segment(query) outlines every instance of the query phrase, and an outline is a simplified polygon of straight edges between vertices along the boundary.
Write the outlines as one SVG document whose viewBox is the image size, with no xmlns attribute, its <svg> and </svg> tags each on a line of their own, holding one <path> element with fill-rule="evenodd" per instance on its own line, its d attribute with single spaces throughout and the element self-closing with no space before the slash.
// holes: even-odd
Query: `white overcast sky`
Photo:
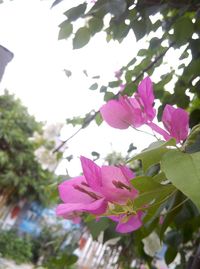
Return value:
<svg viewBox="0 0 200 269">
<path fill-rule="evenodd" d="M 11 50 L 14 54 L 14 58 L 7 68 L 2 82 L 0 86 L 2 91 L 6 88 L 22 100 L 23 104 L 28 107 L 29 112 L 34 115 L 38 120 L 50 122 L 63 122 L 66 118 L 75 116 L 82 115 L 93 109 L 97 110 L 103 103 L 103 96 L 96 91 L 92 91 L 87 88 L 94 82 L 82 73 L 85 68 L 90 76 L 97 75 L 101 75 L 101 82 L 103 83 L 114 79 L 114 72 L 136 55 L 139 46 L 136 42 L 133 34 L 121 44 L 114 42 L 106 43 L 104 34 L 99 34 L 83 49 L 73 51 L 70 41 L 58 41 L 58 25 L 66 18 L 62 13 L 80 1 L 66 0 L 55 8 L 49 9 L 53 1 L 47 0 L 18 0 L 10 1 L 6 0 L 0 6 L 0 44 Z M 153 140 L 149 135 L 142 134 L 130 129 L 125 131 L 114 129 L 109 127 L 104 123 L 99 127 L 93 124 L 71 140 L 68 145 L 67 155 L 73 154 L 76 156 L 84 155 L 91 158 L 90 151 L 97 151 L 103 157 L 112 150 L 120 151 L 125 153 L 130 143 L 132 142 L 141 149 L 147 146 Z M 69 172 L 74 175 L 78 173 L 80 167 L 79 162 L 77 157 L 74 162 L 67 164 Z M 71 78 L 67 78 L 62 69 L 69 69 L 73 72 Z M 71 127 L 67 127 L 65 134 L 66 138 L 71 135 L 74 131 Z M 64 173 L 63 167 L 59 173 Z M 101 158 L 100 163 L 104 162 Z"/>
</svg>

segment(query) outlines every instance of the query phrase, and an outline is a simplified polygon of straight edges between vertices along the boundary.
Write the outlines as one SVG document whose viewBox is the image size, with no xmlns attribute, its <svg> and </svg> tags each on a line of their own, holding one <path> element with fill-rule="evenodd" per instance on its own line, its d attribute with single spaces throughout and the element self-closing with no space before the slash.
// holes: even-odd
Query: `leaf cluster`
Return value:
<svg viewBox="0 0 200 269">
<path fill-rule="evenodd" d="M 100 32 L 105 32 L 107 41 L 114 40 L 121 42 L 133 33 L 137 42 L 143 42 L 140 50 L 134 53 L 133 58 L 124 66 L 120 69 L 122 76 L 118 79 L 112 81 L 105 85 L 100 86 L 95 82 L 91 87 L 92 90 L 100 90 L 104 96 L 104 100 L 107 101 L 115 97 L 113 90 L 119 87 L 122 83 L 126 85 L 124 92 L 126 94 L 131 95 L 135 92 L 137 84 L 146 74 L 160 76 L 159 82 L 155 84 L 155 97 L 161 101 L 158 117 L 160 120 L 165 104 L 172 104 L 188 110 L 190 113 L 190 126 L 192 127 L 200 122 L 199 99 L 200 98 L 199 89 L 200 51 L 200 43 L 199 39 L 200 29 L 199 2 L 197 0 L 187 1 L 171 1 L 167 0 L 163 1 L 155 1 L 138 0 L 140 1 L 126 0 L 111 1 L 105 0 L 99 0 L 91 7 L 90 3 L 85 2 L 71 8 L 64 13 L 66 20 L 60 26 L 59 39 L 72 38 L 73 49 L 78 49 L 86 45 L 94 36 Z M 177 53 L 176 60 L 171 64 L 168 63 L 169 51 L 172 47 Z M 78 27 L 80 20 L 83 26 Z M 169 85 L 175 85 L 172 90 Z"/>
</svg>

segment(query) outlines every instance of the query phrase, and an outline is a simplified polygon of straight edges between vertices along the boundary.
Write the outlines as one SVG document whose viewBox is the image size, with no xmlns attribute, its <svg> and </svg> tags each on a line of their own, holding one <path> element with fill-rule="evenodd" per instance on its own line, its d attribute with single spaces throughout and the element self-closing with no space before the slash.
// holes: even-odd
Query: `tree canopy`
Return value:
<svg viewBox="0 0 200 269">
<path fill-rule="evenodd" d="M 35 199 L 44 204 L 49 204 L 50 200 L 50 194 L 48 190 L 48 185 L 56 181 L 56 177 L 54 173 L 52 173 L 47 170 L 42 169 L 41 164 L 36 160 L 35 151 L 40 145 L 33 140 L 34 131 L 42 133 L 42 123 L 37 122 L 34 117 L 29 114 L 26 108 L 22 105 L 20 100 L 16 98 L 7 91 L 2 95 L 0 95 L 0 123 L 1 127 L 0 134 L 0 190 L 5 194 L 9 194 L 9 200 L 17 200 L 20 198 Z"/>
</svg>

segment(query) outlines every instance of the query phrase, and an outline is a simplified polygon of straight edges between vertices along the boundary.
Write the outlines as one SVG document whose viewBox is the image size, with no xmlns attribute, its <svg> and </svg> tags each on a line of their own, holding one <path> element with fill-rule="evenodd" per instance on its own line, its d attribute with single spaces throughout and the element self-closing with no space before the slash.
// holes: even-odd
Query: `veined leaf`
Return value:
<svg viewBox="0 0 200 269">
<path fill-rule="evenodd" d="M 134 188 L 138 190 L 140 194 L 144 192 L 147 192 L 158 188 L 163 186 L 156 182 L 155 182 L 152 177 L 144 176 L 139 176 L 137 177 L 132 180 L 131 179 L 131 183 L 134 187 Z"/>
<path fill-rule="evenodd" d="M 137 197 L 134 201 L 134 208 L 136 211 L 140 208 L 144 208 L 148 210 L 148 206 L 146 205 L 150 205 L 150 208 L 156 204 L 156 205 L 159 204 L 161 205 L 169 196 L 175 192 L 176 188 L 172 185 L 171 184 L 169 185 L 159 185 L 159 187 L 146 192 L 144 192 Z"/>
<path fill-rule="evenodd" d="M 167 147 L 170 146 L 175 146 L 176 144 L 175 138 L 170 140 L 166 142 L 164 141 L 159 141 L 152 143 L 149 147 L 139 154 L 133 157 L 129 162 L 140 159 L 142 162 L 144 172 L 146 172 L 148 168 L 154 164 L 160 163 L 162 157 L 166 152 L 174 150 Z"/>
<path fill-rule="evenodd" d="M 174 187 L 175 186 L 195 203 L 198 208 L 200 209 L 200 195 L 199 197 L 200 189 L 200 152 L 191 154 L 181 152 L 177 150 L 172 151 L 168 152 L 163 156 L 161 163 L 161 168 L 164 172 L 169 180 L 173 183 Z"/>
</svg>

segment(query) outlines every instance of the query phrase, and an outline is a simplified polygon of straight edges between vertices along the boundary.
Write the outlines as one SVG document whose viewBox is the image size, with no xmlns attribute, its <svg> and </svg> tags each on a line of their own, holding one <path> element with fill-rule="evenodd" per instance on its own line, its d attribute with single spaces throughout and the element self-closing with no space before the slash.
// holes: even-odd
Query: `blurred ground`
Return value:
<svg viewBox="0 0 200 269">
<path fill-rule="evenodd" d="M 35 268 L 33 266 L 28 264 L 24 264 L 18 265 L 16 264 L 12 261 L 7 260 L 2 258 L 0 258 L 0 269 L 31 269 Z"/>
</svg>

